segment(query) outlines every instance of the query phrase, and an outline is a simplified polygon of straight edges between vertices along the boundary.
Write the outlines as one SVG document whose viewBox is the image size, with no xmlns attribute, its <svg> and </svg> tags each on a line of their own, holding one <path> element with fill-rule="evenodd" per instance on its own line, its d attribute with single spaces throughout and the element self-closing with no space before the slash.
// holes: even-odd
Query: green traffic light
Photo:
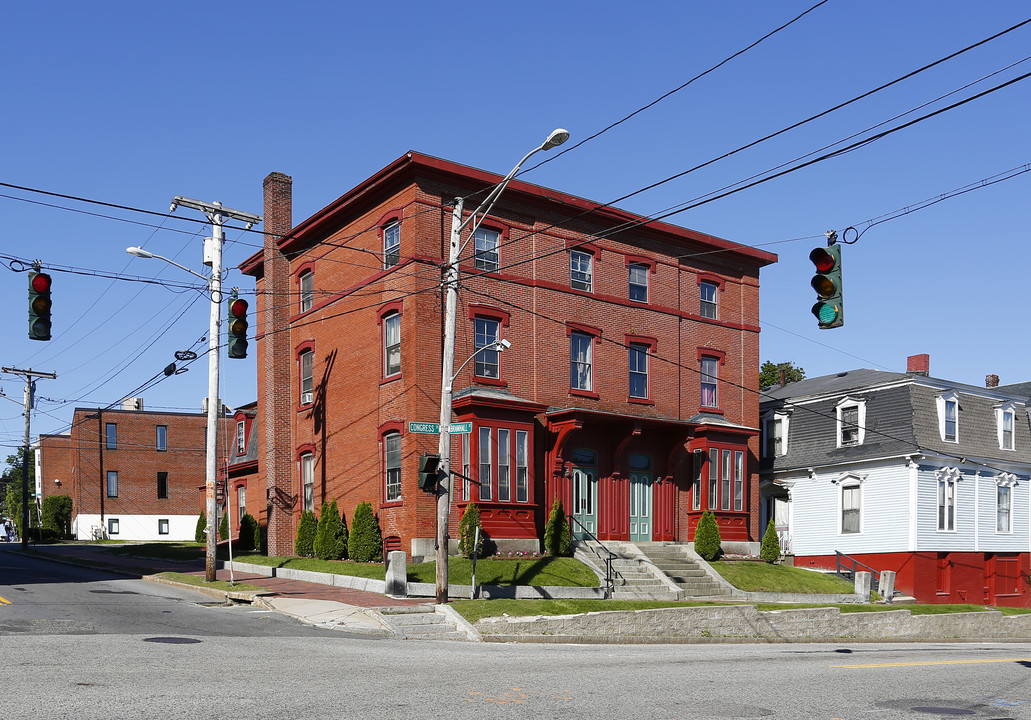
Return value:
<svg viewBox="0 0 1031 720">
<path fill-rule="evenodd" d="M 830 326 L 838 318 L 839 312 L 839 308 L 835 305 L 830 303 L 818 302 L 813 306 L 812 311 L 819 321 L 821 326 Z"/>
</svg>

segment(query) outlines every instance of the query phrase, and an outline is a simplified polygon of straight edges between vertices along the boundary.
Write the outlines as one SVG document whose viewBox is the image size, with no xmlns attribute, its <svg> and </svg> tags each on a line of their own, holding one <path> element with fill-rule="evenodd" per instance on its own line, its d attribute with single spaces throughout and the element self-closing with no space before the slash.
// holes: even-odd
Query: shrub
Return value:
<svg viewBox="0 0 1031 720">
<path fill-rule="evenodd" d="M 240 530 L 237 548 L 238 552 L 244 553 L 253 551 L 260 548 L 260 532 L 256 519 L 248 513 L 244 513 L 240 523 Z"/>
<path fill-rule="evenodd" d="M 382 559 L 382 535 L 380 527 L 369 502 L 361 502 L 356 508 L 352 520 L 352 526 L 348 541 L 348 554 L 351 560 L 358 562 L 369 562 Z"/>
<path fill-rule="evenodd" d="M 768 563 L 774 563 L 778 561 L 781 555 L 781 549 L 778 535 L 775 528 L 774 522 L 771 518 L 769 522 L 761 543 L 760 554 L 761 559 Z"/>
<path fill-rule="evenodd" d="M 548 520 L 545 527 L 544 541 L 546 554 L 554 556 L 572 556 L 572 545 L 569 521 L 565 513 L 560 499 L 556 497 Z"/>
<path fill-rule="evenodd" d="M 315 557 L 324 560 L 338 560 L 346 555 L 346 540 L 336 502 L 335 500 L 330 503 L 323 503 L 313 544 L 313 552 Z"/>
<path fill-rule="evenodd" d="M 475 503 L 470 503 L 466 508 L 462 516 L 459 527 L 459 542 L 458 551 L 461 556 L 471 559 L 475 556 L 481 558 L 486 556 L 487 537 L 481 523 L 479 510 Z M 477 545 L 476 530 L 479 529 L 479 541 Z"/>
<path fill-rule="evenodd" d="M 721 542 L 720 531 L 716 519 L 711 511 L 705 511 L 701 517 L 695 530 L 694 543 L 694 549 L 704 560 L 708 561 L 717 559 L 721 551 Z"/>
<path fill-rule="evenodd" d="M 295 541 L 295 555 L 302 557 L 309 557 L 313 556 L 313 545 L 315 536 L 317 529 L 317 522 L 313 511 L 304 511 L 301 516 Z"/>
<path fill-rule="evenodd" d="M 198 519 L 195 532 L 195 540 L 197 543 L 206 544 L 206 535 L 205 530 L 207 525 L 206 514 L 203 509 Z"/>
<path fill-rule="evenodd" d="M 42 503 L 41 527 L 53 534 L 54 538 L 62 538 L 70 536 L 71 532 L 72 498 L 67 495 L 47 496 Z"/>
<path fill-rule="evenodd" d="M 229 538 L 229 531 L 228 512 L 223 510 L 218 529 L 218 539 L 225 540 Z"/>
</svg>

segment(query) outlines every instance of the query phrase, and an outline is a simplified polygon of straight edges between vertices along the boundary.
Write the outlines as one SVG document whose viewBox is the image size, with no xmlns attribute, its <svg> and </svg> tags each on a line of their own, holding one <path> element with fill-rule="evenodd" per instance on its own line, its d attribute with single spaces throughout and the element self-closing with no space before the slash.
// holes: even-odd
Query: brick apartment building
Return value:
<svg viewBox="0 0 1031 720">
<path fill-rule="evenodd" d="M 454 382 L 454 421 L 472 423 L 472 433 L 452 436 L 452 470 L 458 473 L 453 491 L 452 539 L 467 503 L 476 502 L 485 529 L 501 549 L 538 549 L 553 498 L 561 498 L 578 535 L 592 534 L 601 539 L 690 541 L 702 511 L 714 509 L 726 542 L 751 543 L 759 538 L 757 476 L 758 426 L 759 268 L 776 261 L 775 255 L 515 180 L 462 251 L 455 367 L 501 338 L 512 342 L 508 351 L 483 350 L 460 370 Z M 455 197 L 466 197 L 467 213 L 502 177 L 414 152 L 406 154 L 295 227 L 291 215 L 292 178 L 276 172 L 265 178 L 265 247 L 240 266 L 257 281 L 253 325 L 256 331 L 258 482 L 264 486 L 269 554 L 290 554 L 300 513 L 335 498 L 349 523 L 358 502 L 371 501 L 389 549 L 403 549 L 415 558 L 434 555 L 435 498 L 417 487 L 418 456 L 437 451 L 438 436 L 411 432 L 410 421 L 438 421 L 444 312 L 440 286 Z"/>
<path fill-rule="evenodd" d="M 63 434 L 41 434 L 37 451 L 37 475 L 43 497 L 66 494 L 72 498 L 72 528 L 75 539 L 105 538 L 129 540 L 194 540 L 198 516 L 204 508 L 206 415 L 198 413 L 175 413 L 142 411 L 142 399 L 133 398 L 125 401 L 123 409 L 75 408 L 70 432 Z M 220 429 L 220 444 L 234 426 L 226 419 Z"/>
</svg>

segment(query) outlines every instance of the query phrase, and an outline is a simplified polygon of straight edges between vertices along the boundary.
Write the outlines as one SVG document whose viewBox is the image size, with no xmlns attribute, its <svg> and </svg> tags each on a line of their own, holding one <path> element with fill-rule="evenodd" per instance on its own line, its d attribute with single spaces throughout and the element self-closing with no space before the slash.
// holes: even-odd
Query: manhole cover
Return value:
<svg viewBox="0 0 1031 720">
<path fill-rule="evenodd" d="M 193 644 L 202 642 L 198 639 L 181 637 L 153 637 L 144 639 L 145 642 L 150 642 L 172 644 Z"/>
</svg>

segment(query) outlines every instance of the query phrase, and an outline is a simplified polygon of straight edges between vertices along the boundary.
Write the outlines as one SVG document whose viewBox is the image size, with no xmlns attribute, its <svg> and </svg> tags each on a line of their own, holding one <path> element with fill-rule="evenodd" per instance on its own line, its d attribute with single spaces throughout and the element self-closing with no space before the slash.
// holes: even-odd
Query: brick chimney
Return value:
<svg viewBox="0 0 1031 720">
<path fill-rule="evenodd" d="M 907 359 L 907 373 L 915 375 L 929 376 L 929 354 L 910 355 Z"/>
<path fill-rule="evenodd" d="M 255 317 L 259 318 L 258 387 L 264 434 L 261 450 L 267 490 L 267 545 L 269 554 L 279 556 L 293 554 L 293 521 L 292 442 L 291 369 L 293 365 L 289 343 L 290 333 L 285 331 L 289 327 L 290 304 L 281 299 L 290 297 L 290 263 L 279 250 L 279 241 L 292 230 L 292 177 L 274 171 L 264 179 L 264 252 L 263 275 L 259 282 L 258 307 Z"/>
<path fill-rule="evenodd" d="M 1000 380 L 998 375 L 994 374 L 987 374 L 986 377 L 986 388 L 993 388 L 998 387 Z"/>
</svg>

